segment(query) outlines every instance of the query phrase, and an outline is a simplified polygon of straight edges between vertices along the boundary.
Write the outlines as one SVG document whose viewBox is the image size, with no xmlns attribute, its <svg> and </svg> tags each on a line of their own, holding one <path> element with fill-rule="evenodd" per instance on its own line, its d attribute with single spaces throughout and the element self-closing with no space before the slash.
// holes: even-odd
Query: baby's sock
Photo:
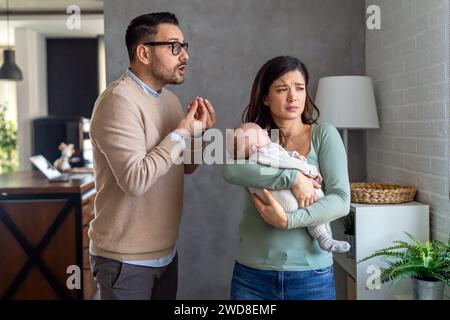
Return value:
<svg viewBox="0 0 450 320">
<path fill-rule="evenodd" d="M 348 242 L 344 241 L 339 241 L 332 238 L 330 236 L 327 232 L 320 234 L 318 238 L 317 239 L 320 247 L 325 250 L 328 251 L 342 253 L 346 252 L 350 249 L 350 245 Z"/>
</svg>

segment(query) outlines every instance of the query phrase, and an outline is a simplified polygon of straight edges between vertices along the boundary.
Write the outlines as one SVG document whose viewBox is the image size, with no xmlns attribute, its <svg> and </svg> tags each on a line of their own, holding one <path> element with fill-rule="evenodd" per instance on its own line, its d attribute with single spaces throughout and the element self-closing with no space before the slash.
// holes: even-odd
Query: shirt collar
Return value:
<svg viewBox="0 0 450 320">
<path fill-rule="evenodd" d="M 158 91 L 156 91 L 152 89 L 145 83 L 140 79 L 128 68 L 126 72 L 126 73 L 142 90 L 149 95 L 156 98 L 159 98 L 161 94 L 162 89 Z"/>
</svg>

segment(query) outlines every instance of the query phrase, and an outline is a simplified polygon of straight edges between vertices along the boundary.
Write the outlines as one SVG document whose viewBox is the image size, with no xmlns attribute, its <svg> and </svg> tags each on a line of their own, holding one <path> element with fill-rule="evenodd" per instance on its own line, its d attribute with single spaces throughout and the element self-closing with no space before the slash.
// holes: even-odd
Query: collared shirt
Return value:
<svg viewBox="0 0 450 320">
<path fill-rule="evenodd" d="M 140 79 L 128 68 L 126 72 L 127 75 L 140 87 L 143 91 L 151 96 L 156 98 L 160 98 L 160 97 L 162 90 L 156 91 L 151 88 L 145 83 Z"/>
<path fill-rule="evenodd" d="M 129 260 L 121 261 L 124 263 L 141 266 L 152 267 L 163 267 L 169 265 L 172 261 L 176 253 L 176 248 L 174 248 L 174 250 L 168 255 L 164 257 L 158 259 L 146 260 Z"/>
</svg>

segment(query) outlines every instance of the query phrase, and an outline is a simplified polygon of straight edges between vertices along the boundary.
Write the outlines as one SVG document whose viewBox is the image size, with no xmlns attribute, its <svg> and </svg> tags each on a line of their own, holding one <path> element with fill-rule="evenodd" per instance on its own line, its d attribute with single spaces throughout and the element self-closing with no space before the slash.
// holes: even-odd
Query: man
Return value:
<svg viewBox="0 0 450 320">
<path fill-rule="evenodd" d="M 187 116 L 182 110 L 178 98 L 171 92 L 163 87 L 167 84 L 181 84 L 184 80 L 184 73 L 189 57 L 187 53 L 188 46 L 174 14 L 164 12 L 142 15 L 132 20 L 126 31 L 126 42 L 130 63 L 128 71 L 109 86 L 98 98 L 95 104 L 91 122 L 91 139 L 93 147 L 95 180 L 97 192 L 95 203 L 95 216 L 89 227 L 91 269 L 99 290 L 100 299 L 176 299 L 178 270 L 175 244 L 177 240 L 182 208 L 183 184 L 183 175 L 194 172 L 196 164 L 177 164 L 176 158 L 189 146 L 196 127 L 203 131 L 215 125 L 215 113 L 210 101 L 198 97 L 189 103 Z"/>
</svg>

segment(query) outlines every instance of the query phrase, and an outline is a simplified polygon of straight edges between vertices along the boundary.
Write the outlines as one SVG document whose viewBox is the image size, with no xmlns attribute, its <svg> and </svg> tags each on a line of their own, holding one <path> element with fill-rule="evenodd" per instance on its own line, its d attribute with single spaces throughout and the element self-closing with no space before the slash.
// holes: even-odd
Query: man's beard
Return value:
<svg viewBox="0 0 450 320">
<path fill-rule="evenodd" d="M 154 55 L 153 58 L 154 59 L 149 67 L 149 71 L 152 73 L 153 77 L 165 85 L 166 84 L 180 84 L 184 82 L 184 76 L 178 76 L 177 73 L 179 67 L 186 65 L 185 61 L 179 64 L 172 70 L 168 69 L 169 68 L 164 67 L 160 60 Z"/>
</svg>

